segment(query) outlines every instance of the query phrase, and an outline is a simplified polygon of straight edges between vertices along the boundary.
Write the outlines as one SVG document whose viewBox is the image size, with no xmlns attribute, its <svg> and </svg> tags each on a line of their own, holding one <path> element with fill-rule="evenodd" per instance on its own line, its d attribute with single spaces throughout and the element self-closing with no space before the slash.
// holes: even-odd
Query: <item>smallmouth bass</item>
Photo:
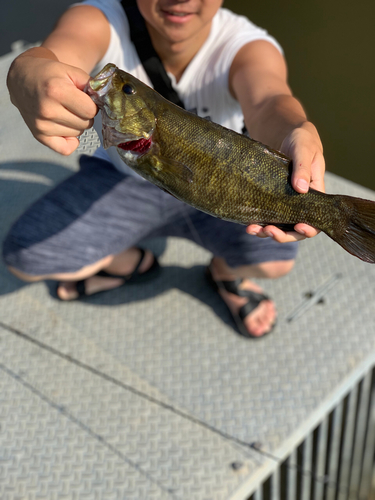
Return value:
<svg viewBox="0 0 375 500">
<path fill-rule="evenodd" d="M 291 159 L 261 143 L 199 117 L 173 104 L 133 76 L 119 69 L 114 64 L 107 64 L 86 86 L 85 91 L 101 109 L 104 147 L 115 146 L 122 160 L 144 178 L 177 198 L 210 215 L 245 225 L 258 224 L 265 226 L 271 224 L 291 231 L 296 223 L 304 222 L 325 233 L 350 253 L 366 262 L 375 263 L 375 202 L 343 195 L 330 195 L 311 189 L 305 194 L 297 193 L 290 184 Z"/>
</svg>

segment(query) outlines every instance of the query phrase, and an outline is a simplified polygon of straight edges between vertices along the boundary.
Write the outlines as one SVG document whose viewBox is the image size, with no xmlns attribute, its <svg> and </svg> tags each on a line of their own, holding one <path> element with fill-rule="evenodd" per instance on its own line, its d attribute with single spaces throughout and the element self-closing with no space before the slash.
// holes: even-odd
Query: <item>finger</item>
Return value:
<svg viewBox="0 0 375 500">
<path fill-rule="evenodd" d="M 76 124 L 76 126 L 70 126 L 71 124 L 67 126 L 60 123 L 49 120 L 40 120 L 40 119 L 36 121 L 34 130 L 34 134 L 38 139 L 38 136 L 43 136 L 52 137 L 56 136 L 65 137 L 76 137 L 83 134 L 86 129 L 92 127 L 92 121 L 81 122 Z"/>
<path fill-rule="evenodd" d="M 279 229 L 274 226 L 269 225 L 264 227 L 256 225 L 249 225 L 246 230 L 248 234 L 256 236 L 260 238 L 265 238 L 274 237 L 274 232 L 278 238 L 281 239 L 286 233 Z"/>
<path fill-rule="evenodd" d="M 307 193 L 309 189 L 311 178 L 311 154 L 307 148 L 300 148 L 295 156 L 293 160 L 293 168 L 291 182 L 293 187 L 297 192 L 302 193 Z"/>
<path fill-rule="evenodd" d="M 48 98 L 47 104 L 49 109 L 51 106 L 51 102 L 64 107 L 71 113 L 85 120 L 94 118 L 98 111 L 97 106 L 87 94 L 83 92 L 81 88 L 77 88 L 76 84 L 70 79 L 68 74 L 68 78 L 61 78 L 61 76 L 49 79 L 48 84 L 45 90 L 45 93 Z M 85 83 L 88 79 L 88 74 L 85 80 Z"/>
<path fill-rule="evenodd" d="M 257 236 L 261 238 L 272 237 L 278 242 L 295 241 L 300 241 L 305 238 L 311 238 L 317 235 L 320 231 L 313 227 L 303 223 L 295 224 L 294 231 L 285 232 L 278 228 L 274 226 L 268 226 L 264 227 L 256 225 L 249 225 L 246 229 L 246 233 Z M 284 235 L 289 235 L 288 238 Z M 289 236 L 292 235 L 292 240 Z"/>
<path fill-rule="evenodd" d="M 90 77 L 86 72 L 78 68 L 74 67 L 70 67 L 68 74 L 76 90 L 70 95 L 73 105 L 74 109 L 76 109 L 75 105 L 78 101 L 81 114 L 78 115 L 84 118 L 94 118 L 98 111 L 98 107 L 96 105 L 88 95 L 83 92 Z M 74 112 L 69 106 L 65 106 L 70 110 Z"/>
<path fill-rule="evenodd" d="M 59 137 L 39 136 L 41 137 L 36 137 L 39 142 L 48 147 L 54 151 L 65 156 L 69 155 L 75 151 L 79 145 L 79 139 L 76 137 Z"/>
<path fill-rule="evenodd" d="M 77 89 L 84 90 L 84 89 L 88 82 L 90 78 L 90 75 L 81 69 L 75 66 L 68 66 L 68 75 L 74 85 Z"/>
<path fill-rule="evenodd" d="M 320 231 L 313 227 L 303 223 L 296 224 L 295 231 L 303 235 L 307 238 L 311 238 L 317 235 Z"/>
<path fill-rule="evenodd" d="M 316 190 L 323 192 L 325 192 L 324 176 L 325 170 L 325 162 L 324 157 L 322 153 L 317 153 L 317 154 L 311 166 L 311 171 L 312 177 L 310 186 Z"/>
<path fill-rule="evenodd" d="M 98 111 L 98 107 L 89 96 L 80 90 L 74 88 L 72 92 L 68 95 L 63 98 L 61 102 L 64 107 L 73 114 L 84 120 L 91 119 L 95 117 Z"/>
<path fill-rule="evenodd" d="M 290 231 L 286 232 L 281 230 L 281 229 L 271 225 L 264 228 L 264 232 L 271 237 L 276 241 L 280 243 L 294 242 L 303 240 L 306 236 L 305 235 L 295 231 Z"/>
<path fill-rule="evenodd" d="M 36 129 L 40 128 L 42 133 L 44 130 L 44 126 L 52 126 L 56 123 L 70 128 L 81 129 L 89 128 L 93 123 L 93 121 L 97 107 L 94 103 L 94 112 L 89 115 L 84 109 L 82 112 L 82 106 L 77 102 L 74 106 L 72 103 L 71 110 L 66 106 L 67 100 L 64 95 L 61 96 L 62 102 L 59 102 L 58 97 L 59 90 L 53 90 L 46 100 L 44 99 L 35 114 Z M 88 97 L 80 91 L 70 86 L 69 91 L 74 91 Z M 59 135 L 53 132 L 51 135 Z M 28 113 L 32 116 L 33 116 L 33 113 Z"/>
<path fill-rule="evenodd" d="M 271 237 L 276 241 L 280 243 L 285 243 L 290 242 L 301 241 L 306 238 L 306 235 L 298 232 L 294 231 L 285 232 L 280 229 L 276 227 L 271 225 L 264 227 L 259 226 L 255 225 L 249 225 L 246 230 L 249 234 L 254 235 L 261 238 Z M 313 229 L 308 226 L 308 228 Z"/>
<path fill-rule="evenodd" d="M 55 124 L 57 126 L 65 127 L 66 129 L 70 129 L 73 131 L 83 131 L 92 127 L 94 123 L 94 119 L 82 119 L 77 116 L 72 114 L 68 112 L 67 114 L 63 113 L 56 119 Z M 78 135 L 76 134 L 72 134 L 61 134 L 64 135 Z M 58 135 L 57 133 L 53 135 Z"/>
<path fill-rule="evenodd" d="M 252 225 L 247 226 L 246 231 L 248 234 L 264 238 L 268 237 L 269 236 L 264 233 L 264 229 L 262 226 L 254 224 L 250 224 Z"/>
</svg>

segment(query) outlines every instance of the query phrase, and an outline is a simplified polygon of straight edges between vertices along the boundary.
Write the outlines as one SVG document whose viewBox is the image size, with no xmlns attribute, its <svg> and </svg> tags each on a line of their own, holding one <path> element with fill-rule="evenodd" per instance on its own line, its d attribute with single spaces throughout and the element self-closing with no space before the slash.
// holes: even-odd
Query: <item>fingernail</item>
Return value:
<svg viewBox="0 0 375 500">
<path fill-rule="evenodd" d="M 305 191 L 307 191 L 309 186 L 309 184 L 306 180 L 302 179 L 299 179 L 297 183 L 297 187 L 302 190 Z"/>
<path fill-rule="evenodd" d="M 265 233 L 264 231 L 264 235 L 268 237 L 273 237 L 273 234 L 270 232 L 266 231 Z"/>
<path fill-rule="evenodd" d="M 255 236 L 256 234 L 256 232 L 252 231 L 247 231 L 248 234 L 251 235 Z"/>
</svg>

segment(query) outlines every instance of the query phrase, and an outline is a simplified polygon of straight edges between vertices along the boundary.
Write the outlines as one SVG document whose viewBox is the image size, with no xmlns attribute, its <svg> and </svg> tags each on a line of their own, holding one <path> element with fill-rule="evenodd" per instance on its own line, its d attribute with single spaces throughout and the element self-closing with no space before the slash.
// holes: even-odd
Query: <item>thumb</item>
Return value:
<svg viewBox="0 0 375 500">
<path fill-rule="evenodd" d="M 298 193 L 307 193 L 309 189 L 311 178 L 311 156 L 309 151 L 304 148 L 295 152 L 293 159 L 293 167 L 291 180 L 292 186 Z"/>
<path fill-rule="evenodd" d="M 291 178 L 292 185 L 295 190 L 300 193 L 307 193 L 309 189 L 310 181 L 310 169 L 304 166 L 303 163 L 298 163 L 298 167 L 293 167 L 292 180 Z"/>
</svg>

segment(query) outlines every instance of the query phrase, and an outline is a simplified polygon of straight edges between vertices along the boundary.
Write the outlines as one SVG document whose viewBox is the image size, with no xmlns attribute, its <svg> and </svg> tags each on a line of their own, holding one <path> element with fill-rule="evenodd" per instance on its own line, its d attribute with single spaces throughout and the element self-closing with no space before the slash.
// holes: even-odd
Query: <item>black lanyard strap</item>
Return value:
<svg viewBox="0 0 375 500">
<path fill-rule="evenodd" d="M 121 3 L 125 11 L 129 23 L 130 31 L 130 37 L 135 47 L 142 64 L 153 85 L 154 89 L 164 97 L 173 103 L 178 105 L 183 108 L 185 108 L 177 93 L 172 86 L 171 81 L 166 71 L 160 58 L 153 47 L 151 39 L 144 20 L 139 10 L 135 0 L 123 0 Z"/>
</svg>

